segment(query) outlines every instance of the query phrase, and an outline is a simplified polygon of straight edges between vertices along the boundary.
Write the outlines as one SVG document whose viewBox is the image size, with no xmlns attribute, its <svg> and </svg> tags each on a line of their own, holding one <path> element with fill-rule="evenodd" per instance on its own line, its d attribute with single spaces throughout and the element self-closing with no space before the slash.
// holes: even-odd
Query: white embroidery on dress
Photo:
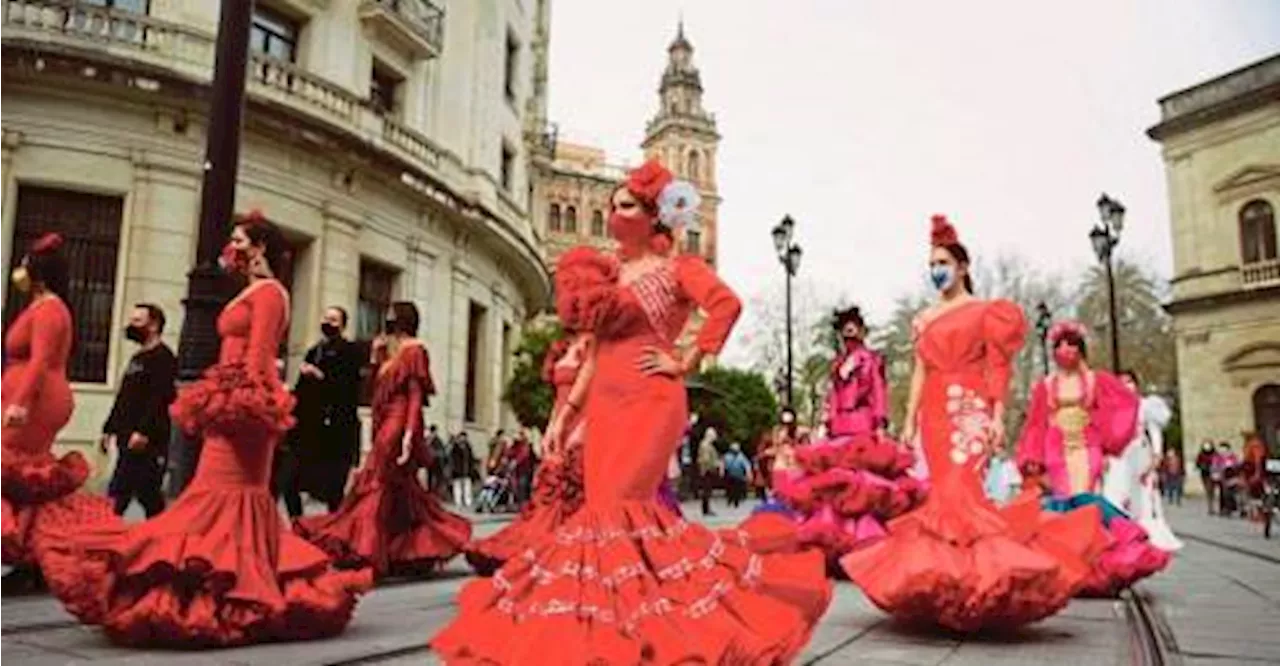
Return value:
<svg viewBox="0 0 1280 666">
<path fill-rule="evenodd" d="M 950 459 L 957 465 L 965 464 L 970 458 L 983 456 L 987 448 L 991 418 L 986 409 L 986 401 L 974 391 L 957 384 L 950 384 L 946 390 L 946 412 L 953 429 L 950 439 Z"/>
</svg>

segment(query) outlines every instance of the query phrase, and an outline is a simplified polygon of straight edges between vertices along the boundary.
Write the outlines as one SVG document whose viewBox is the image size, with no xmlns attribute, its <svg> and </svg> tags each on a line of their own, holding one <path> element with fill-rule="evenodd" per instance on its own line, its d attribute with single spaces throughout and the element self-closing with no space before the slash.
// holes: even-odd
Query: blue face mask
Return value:
<svg viewBox="0 0 1280 666">
<path fill-rule="evenodd" d="M 943 264 L 930 267 L 930 281 L 937 290 L 941 291 L 945 291 L 953 285 L 955 278 L 955 272 L 953 266 Z"/>
</svg>

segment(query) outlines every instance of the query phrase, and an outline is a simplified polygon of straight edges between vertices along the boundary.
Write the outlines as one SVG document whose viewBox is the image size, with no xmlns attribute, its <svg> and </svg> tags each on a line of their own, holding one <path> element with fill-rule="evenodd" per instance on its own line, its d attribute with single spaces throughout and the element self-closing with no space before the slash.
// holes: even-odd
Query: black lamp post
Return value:
<svg viewBox="0 0 1280 666">
<path fill-rule="evenodd" d="M 1036 307 L 1037 316 L 1035 326 L 1039 339 L 1044 374 L 1047 376 L 1050 371 L 1047 337 L 1052 321 L 1052 314 L 1046 303 L 1042 301 Z"/>
<path fill-rule="evenodd" d="M 1094 226 L 1090 233 L 1090 239 L 1097 258 L 1105 267 L 1108 289 L 1109 317 L 1112 371 L 1116 373 L 1120 372 L 1119 334 L 1117 324 L 1117 304 L 1113 266 L 1113 251 L 1120 241 L 1120 237 L 1124 222 L 1125 207 L 1119 202 L 1110 198 L 1107 194 L 1103 193 L 1097 203 L 1100 218 L 1100 222 Z"/>
<path fill-rule="evenodd" d="M 785 274 L 786 326 L 786 358 L 785 399 L 786 407 L 793 407 L 793 326 L 792 303 L 792 279 L 798 270 L 802 254 L 800 246 L 793 239 L 795 221 L 788 214 L 773 229 L 771 233 L 776 252 Z"/>
<path fill-rule="evenodd" d="M 189 273 L 187 297 L 184 301 L 185 314 L 179 340 L 178 367 L 180 381 L 193 381 L 217 360 L 219 340 L 216 330 L 216 318 L 227 297 L 225 276 L 216 263 L 233 215 L 238 166 L 253 0 L 224 0 L 221 4 L 209 114 L 198 236 L 196 264 Z M 192 477 L 199 455 L 199 442 L 189 440 L 175 430 L 173 473 L 170 480 L 170 492 L 178 495 Z"/>
</svg>

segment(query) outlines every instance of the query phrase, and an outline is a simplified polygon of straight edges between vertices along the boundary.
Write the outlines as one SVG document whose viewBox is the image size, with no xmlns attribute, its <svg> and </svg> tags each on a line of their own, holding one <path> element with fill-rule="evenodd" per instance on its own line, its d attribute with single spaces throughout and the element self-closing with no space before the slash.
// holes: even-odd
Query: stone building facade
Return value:
<svg viewBox="0 0 1280 666">
<path fill-rule="evenodd" d="M 351 333 L 366 340 L 378 329 L 388 301 L 405 298 L 419 305 L 439 394 L 428 409 L 429 420 L 450 431 L 466 428 L 482 443 L 494 429 L 514 422 L 500 397 L 523 322 L 547 305 L 550 285 L 538 231 L 530 219 L 530 111 L 545 107 L 545 68 L 538 80 L 538 58 L 544 59 L 548 0 L 472 0 L 443 4 L 438 0 L 256 0 L 236 210 L 260 209 L 283 229 L 294 250 L 292 267 L 282 277 L 292 293 L 292 323 L 285 360 L 291 377 L 304 350 L 318 339 L 318 317 L 327 305 L 341 305 L 352 314 Z M 60 444 L 91 450 L 132 349 L 120 333 L 132 303 L 155 302 L 170 314 L 165 340 L 176 349 L 188 270 L 194 262 L 205 134 L 219 3 L 202 0 L 120 0 L 110 3 L 16 0 L 6 3 L 3 18 L 3 262 L 11 267 L 34 234 L 51 229 L 64 232 L 73 266 L 71 304 L 77 320 L 77 352 L 72 368 L 77 408 Z M 16 309 L 13 294 L 5 294 L 6 323 Z"/>
<path fill-rule="evenodd" d="M 1280 454 L 1280 255 L 1277 251 L 1277 213 L 1280 209 L 1280 54 L 1160 99 L 1161 121 L 1147 133 L 1162 145 L 1169 190 L 1174 257 L 1173 298 L 1167 308 L 1173 317 L 1176 336 L 1182 422 L 1188 455 L 1205 439 L 1230 441 L 1238 450 L 1241 432 L 1260 431 L 1272 447 L 1273 454 Z"/>
</svg>

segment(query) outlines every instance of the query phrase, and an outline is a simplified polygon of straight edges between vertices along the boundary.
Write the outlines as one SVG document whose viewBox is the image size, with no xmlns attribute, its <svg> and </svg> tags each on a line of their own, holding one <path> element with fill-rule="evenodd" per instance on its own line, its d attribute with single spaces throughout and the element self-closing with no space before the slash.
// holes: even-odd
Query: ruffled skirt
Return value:
<svg viewBox="0 0 1280 666">
<path fill-rule="evenodd" d="M 59 458 L 51 454 L 29 455 L 14 451 L 6 451 L 0 471 L 0 487 L 3 491 L 2 512 L 0 519 L 0 548 L 5 566 L 21 566 L 35 564 L 37 545 L 51 532 L 83 525 L 108 523 L 117 520 L 111 502 L 105 498 L 78 491 L 91 473 L 88 464 L 80 454 L 72 452 Z"/>
<path fill-rule="evenodd" d="M 1140 526 L 1102 496 L 1091 494 L 1080 494 L 1066 500 L 1046 499 L 1042 501 L 1045 509 L 1061 513 L 1078 511 L 1085 507 L 1096 506 L 1100 511 L 1100 520 L 1106 532 L 1105 545 L 1089 559 L 1090 570 L 1077 596 L 1097 598 L 1112 598 L 1139 581 L 1163 570 L 1170 563 L 1170 554 L 1154 545 Z"/>
<path fill-rule="evenodd" d="M 793 527 L 771 516 L 755 517 L 738 530 L 717 532 L 683 521 L 654 502 L 631 501 L 603 507 L 585 506 L 550 538 L 511 560 L 490 579 L 468 583 L 459 596 L 460 613 L 452 624 L 432 639 L 431 645 L 447 664 L 658 664 L 789 663 L 802 648 L 831 599 L 821 552 L 771 552 L 760 543 L 795 532 Z"/>
</svg>

